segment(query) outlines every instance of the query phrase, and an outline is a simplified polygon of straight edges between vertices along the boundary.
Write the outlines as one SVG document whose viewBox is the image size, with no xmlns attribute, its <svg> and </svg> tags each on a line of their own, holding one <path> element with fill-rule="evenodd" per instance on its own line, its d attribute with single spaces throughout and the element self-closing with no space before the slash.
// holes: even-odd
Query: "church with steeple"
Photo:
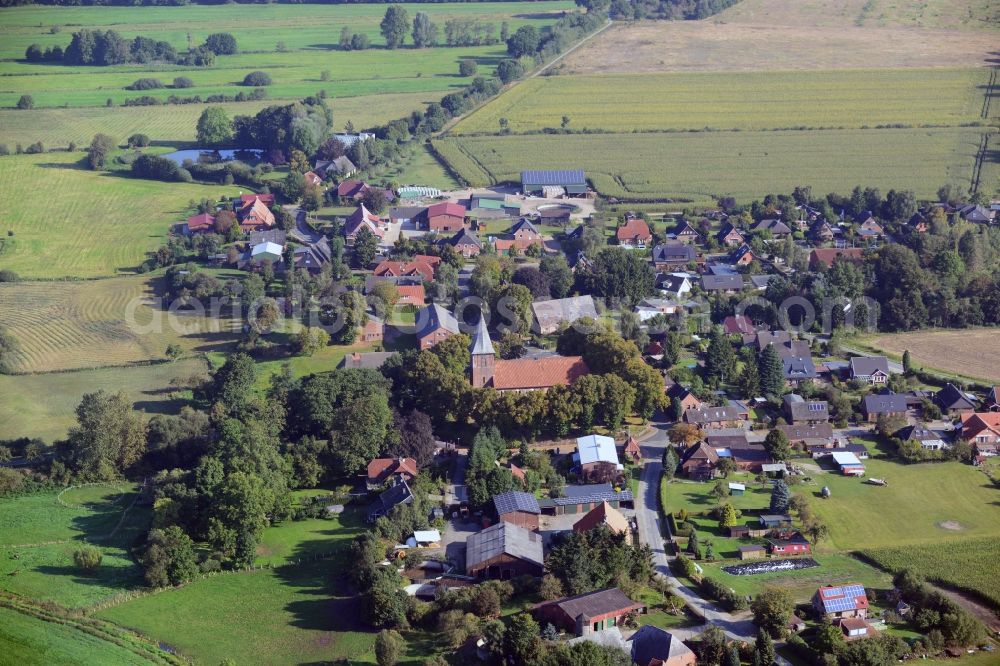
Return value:
<svg viewBox="0 0 1000 666">
<path fill-rule="evenodd" d="M 498 359 L 484 319 L 482 314 L 473 332 L 470 348 L 471 364 L 471 383 L 474 388 L 492 388 L 500 392 L 545 390 L 553 386 L 571 384 L 580 377 L 589 374 L 589 369 L 581 356 L 567 356 L 551 355 L 508 360 Z"/>
</svg>

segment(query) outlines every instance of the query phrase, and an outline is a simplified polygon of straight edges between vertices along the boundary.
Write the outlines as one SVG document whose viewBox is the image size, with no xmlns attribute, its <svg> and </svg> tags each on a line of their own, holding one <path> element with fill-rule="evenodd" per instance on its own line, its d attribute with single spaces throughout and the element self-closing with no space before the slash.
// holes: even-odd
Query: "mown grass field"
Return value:
<svg viewBox="0 0 1000 666">
<path fill-rule="evenodd" d="M 459 59 L 470 58 L 491 69 L 504 54 L 504 45 L 468 47 L 386 50 L 378 27 L 386 8 L 376 5 L 225 6 L 149 7 L 23 7 L 7 12 L 0 33 L 0 57 L 8 59 L 0 65 L 0 73 L 12 75 L 0 89 L 0 105 L 12 106 L 23 93 L 33 94 L 36 106 L 99 106 L 109 98 L 119 105 L 124 99 L 146 94 L 163 99 L 178 90 L 124 91 L 123 87 L 140 77 L 159 76 L 167 85 L 177 74 L 191 77 L 196 86 L 179 92 L 185 96 L 219 93 L 234 95 L 244 89 L 238 83 L 248 71 L 267 70 L 275 83 L 267 89 L 271 98 L 296 98 L 324 90 L 332 97 L 439 91 L 466 84 L 470 78 L 458 76 Z M 68 44 L 72 32 L 80 27 L 116 30 L 128 39 L 141 34 L 169 42 L 180 51 L 187 49 L 188 35 L 196 46 L 210 33 L 232 31 L 243 53 L 219 57 L 213 67 L 202 68 L 165 65 L 132 65 L 108 67 L 80 67 L 22 62 L 25 49 L 34 42 L 45 47 Z M 450 18 L 466 18 L 492 23 L 498 36 L 501 22 L 507 21 L 512 32 L 526 23 L 541 27 L 555 21 L 563 11 L 574 8 L 571 2 L 533 2 L 528 13 L 520 3 L 488 3 L 407 5 L 411 18 L 416 11 L 428 12 L 443 32 L 443 23 Z M 337 49 L 340 30 L 343 26 L 369 36 L 375 48 L 352 53 Z M 330 72 L 329 81 L 319 79 L 323 69 Z M 52 35 L 52 25 L 65 27 Z"/>
<path fill-rule="evenodd" d="M 175 389 L 174 382 L 185 382 L 193 376 L 207 376 L 207 365 L 202 359 L 190 358 L 171 363 L 143 366 L 109 368 L 69 372 L 12 376 L 0 374 L 0 439 L 23 437 L 38 437 L 49 443 L 65 437 L 69 428 L 76 424 L 75 409 L 84 394 L 101 390 L 111 392 L 124 391 L 134 402 L 136 408 L 150 415 L 157 413 L 176 413 L 183 404 L 184 393 Z"/>
<path fill-rule="evenodd" d="M 634 131 L 720 129 L 758 130 L 788 128 L 855 128 L 894 124 L 951 126 L 982 120 L 983 87 L 989 80 L 987 69 L 902 69 L 805 72 L 699 73 L 538 77 L 524 82 L 475 111 L 452 129 L 452 134 L 496 134 L 500 118 L 507 118 L 512 134 L 558 128 L 564 114 L 570 118 L 569 129 L 580 131 L 630 132 Z M 1000 104 L 995 112 L 1000 118 Z"/>
<path fill-rule="evenodd" d="M 995 574 L 996 563 L 1000 560 L 1000 539 L 992 538 L 969 540 L 958 543 L 929 544 L 899 548 L 874 548 L 862 550 L 862 554 L 888 571 L 895 573 L 906 569 L 910 569 L 927 578 L 974 594 L 990 601 L 995 607 L 1000 607 L 1000 582 Z"/>
<path fill-rule="evenodd" d="M 127 107 L 44 108 L 26 112 L 8 108 L 0 108 L 0 142 L 13 151 L 18 143 L 26 146 L 41 140 L 46 148 L 67 147 L 71 141 L 84 148 L 96 133 L 106 133 L 122 142 L 134 133 L 145 133 L 155 143 L 175 146 L 194 145 L 197 119 L 208 104 L 188 104 L 163 106 Z M 414 109 L 439 98 L 436 93 L 396 93 L 346 97 L 326 100 L 335 117 L 335 128 L 339 131 L 349 121 L 359 128 L 377 125 L 404 116 Z M 275 104 L 274 99 L 250 102 L 220 104 L 230 116 L 251 115 L 267 105 Z"/>
<path fill-rule="evenodd" d="M 433 141 L 436 151 L 467 181 L 477 186 L 507 181 L 516 182 L 522 169 L 582 168 L 595 188 L 604 195 L 626 199 L 660 199 L 670 197 L 700 201 L 727 194 L 745 202 L 766 193 L 791 191 L 797 185 L 809 184 L 817 192 L 848 192 L 857 184 L 888 189 L 913 189 L 918 198 L 931 198 L 943 183 L 968 184 L 983 130 L 948 128 L 749 132 L 710 132 L 452 137 Z"/>
<path fill-rule="evenodd" d="M 0 266 L 16 271 L 23 278 L 100 277 L 135 269 L 144 259 L 147 252 L 162 244 L 171 225 L 187 217 L 189 201 L 238 195 L 239 188 L 143 180 L 86 169 L 80 164 L 82 153 L 60 153 L 0 157 L 0 189 L 4 194 L 0 201 Z"/>
<path fill-rule="evenodd" d="M 0 605 L 0 650 L 4 663 L 28 666 L 47 666 L 53 664 L 61 664 L 67 666 L 147 666 L 153 662 L 127 649 L 81 631 L 74 626 L 45 621 Z"/>
<path fill-rule="evenodd" d="M 204 353 L 228 349 L 239 334 L 239 317 L 233 318 L 232 308 L 221 308 L 218 317 L 186 310 L 168 311 L 169 303 L 163 301 L 159 287 L 162 278 L 153 276 L 131 276 L 99 280 L 61 283 L 42 282 L 0 283 L 0 308 L 5 329 L 17 339 L 19 351 L 12 357 L 12 372 L 46 372 L 112 366 L 155 360 L 166 360 L 165 350 L 169 344 L 179 344 L 187 353 Z"/>
<path fill-rule="evenodd" d="M 141 571 L 127 551 L 133 540 L 149 528 L 149 508 L 131 505 L 136 496 L 134 488 L 101 486 L 66 490 L 59 496 L 55 491 L 0 500 L 0 588 L 33 599 L 55 603 L 70 608 L 85 607 L 142 583 Z M 83 573 L 73 565 L 73 553 L 85 540 L 99 548 L 103 556 L 101 566 L 93 573 Z"/>
<path fill-rule="evenodd" d="M 997 343 L 999 333 L 996 329 L 985 328 L 981 329 L 946 330 L 929 330 L 861 337 L 858 341 L 866 347 L 881 350 L 899 358 L 908 349 L 914 362 L 918 366 L 996 383 L 1000 381 L 1000 347 Z M 966 352 L 971 349 L 977 350 L 973 356 Z"/>
</svg>

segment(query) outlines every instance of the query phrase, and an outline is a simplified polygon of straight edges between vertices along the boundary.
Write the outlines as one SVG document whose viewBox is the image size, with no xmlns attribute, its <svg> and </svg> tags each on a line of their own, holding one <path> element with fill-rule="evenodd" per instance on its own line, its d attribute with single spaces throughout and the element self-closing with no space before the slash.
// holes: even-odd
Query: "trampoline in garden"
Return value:
<svg viewBox="0 0 1000 666">
<path fill-rule="evenodd" d="M 793 559 L 766 561 L 727 566 L 722 568 L 723 571 L 732 575 L 743 576 L 799 570 L 821 566 L 816 561 L 810 558 L 803 558 L 801 559 Z"/>
</svg>

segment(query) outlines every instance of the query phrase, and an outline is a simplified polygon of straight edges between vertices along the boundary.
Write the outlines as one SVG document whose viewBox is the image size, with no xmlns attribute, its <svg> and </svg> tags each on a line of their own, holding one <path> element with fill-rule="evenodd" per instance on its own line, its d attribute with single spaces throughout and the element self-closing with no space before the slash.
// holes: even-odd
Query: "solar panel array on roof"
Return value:
<svg viewBox="0 0 1000 666">
<path fill-rule="evenodd" d="M 517 511 L 521 511 L 540 515 L 541 511 L 536 497 L 530 493 L 514 491 L 510 491 L 496 496 L 493 499 L 497 513 L 500 515 Z"/>
<path fill-rule="evenodd" d="M 537 185 L 542 186 L 563 186 L 568 184 L 581 185 L 587 185 L 583 170 L 526 170 L 521 172 L 521 179 L 523 184 Z"/>
<path fill-rule="evenodd" d="M 572 497 L 553 498 L 551 501 L 557 506 L 563 506 L 576 504 L 593 503 L 599 503 L 605 501 L 611 502 L 618 501 L 633 501 L 632 491 L 624 490 L 620 492 L 602 492 L 589 495 Z"/>
<path fill-rule="evenodd" d="M 866 594 L 863 586 L 856 584 L 842 586 L 823 589 L 821 592 L 821 597 L 825 612 L 830 613 L 843 612 L 853 610 L 868 604 L 865 603 L 859 603 L 859 599 L 867 600 Z"/>
</svg>

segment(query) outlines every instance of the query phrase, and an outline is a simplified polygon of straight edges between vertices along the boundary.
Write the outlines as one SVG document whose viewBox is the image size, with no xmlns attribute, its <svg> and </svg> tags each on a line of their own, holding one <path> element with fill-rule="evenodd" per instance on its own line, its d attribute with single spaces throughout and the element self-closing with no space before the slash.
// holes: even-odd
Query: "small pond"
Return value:
<svg viewBox="0 0 1000 666">
<path fill-rule="evenodd" d="M 180 166 L 186 161 L 211 163 L 229 161 L 236 159 L 243 161 L 255 161 L 260 158 L 262 151 L 254 149 L 230 149 L 208 150 L 191 149 L 189 150 L 181 150 L 161 155 L 163 157 L 171 160 Z"/>
</svg>

